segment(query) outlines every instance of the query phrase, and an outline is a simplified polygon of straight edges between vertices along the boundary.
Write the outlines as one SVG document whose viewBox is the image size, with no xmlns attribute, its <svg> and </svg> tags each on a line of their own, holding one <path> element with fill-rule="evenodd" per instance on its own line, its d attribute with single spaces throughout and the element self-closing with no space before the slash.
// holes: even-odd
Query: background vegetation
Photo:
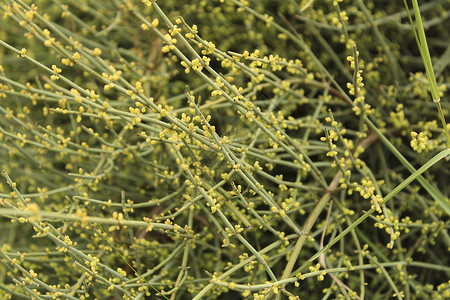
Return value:
<svg viewBox="0 0 450 300">
<path fill-rule="evenodd" d="M 448 1 L 409 2 L 411 16 L 402 1 L 226 0 L 215 1 L 85 0 L 1 1 L 0 39 L 0 163 L 4 174 L 0 183 L 0 299 L 438 299 L 450 299 L 448 256 L 450 248 L 449 225 L 449 126 L 444 122 L 450 107 L 446 90 L 450 84 L 450 5 Z M 420 10 L 423 21 L 412 27 Z"/>
</svg>

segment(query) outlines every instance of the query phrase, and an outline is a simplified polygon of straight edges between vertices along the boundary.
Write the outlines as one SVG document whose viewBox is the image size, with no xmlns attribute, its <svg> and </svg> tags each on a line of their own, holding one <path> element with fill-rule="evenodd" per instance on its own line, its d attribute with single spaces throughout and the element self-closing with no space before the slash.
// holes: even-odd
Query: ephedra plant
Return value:
<svg viewBox="0 0 450 300">
<path fill-rule="evenodd" d="M 3 174 L 0 184 L 0 299 L 449 299 L 449 190 L 448 179 L 449 131 L 445 118 L 450 108 L 446 91 L 449 85 L 449 1 L 435 0 L 428 3 L 354 0 L 316 1 L 223 0 L 219 1 L 81 0 L 3 0 L 0 27 L 0 159 Z"/>
</svg>

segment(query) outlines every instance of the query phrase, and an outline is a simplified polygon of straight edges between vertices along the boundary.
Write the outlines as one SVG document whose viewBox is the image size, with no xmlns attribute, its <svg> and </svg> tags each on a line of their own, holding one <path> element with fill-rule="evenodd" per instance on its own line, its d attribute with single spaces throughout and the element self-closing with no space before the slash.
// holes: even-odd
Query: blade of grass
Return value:
<svg viewBox="0 0 450 300">
<path fill-rule="evenodd" d="M 427 42 L 421 16 L 420 11 L 417 0 L 412 0 L 414 12 L 415 19 L 417 27 L 417 32 L 406 0 L 404 2 L 413 30 L 419 49 L 426 72 L 429 86 L 433 101 L 436 103 L 438 111 L 439 117 L 443 126 L 444 131 L 447 139 L 447 146 L 450 146 L 450 136 L 440 102 L 440 98 L 436 80 L 434 70 L 432 64 Z"/>
<path fill-rule="evenodd" d="M 440 152 L 407 178 L 395 188 L 387 195 L 384 197 L 383 202 L 379 205 L 384 205 L 404 188 L 416 179 L 418 179 L 420 175 L 442 159 L 449 155 L 450 155 L 450 149 L 447 149 Z M 324 247 L 305 262 L 298 269 L 294 271 L 291 275 L 300 272 L 307 266 L 321 255 L 327 251 L 335 244 L 341 240 L 346 235 L 353 230 L 373 213 L 375 212 L 375 209 L 371 209 L 368 211 L 359 218 L 332 240 Z M 444 202 L 439 204 L 450 214 L 450 204 L 448 200 L 444 200 Z"/>
<path fill-rule="evenodd" d="M 384 134 L 380 132 L 376 125 L 372 123 L 366 115 L 365 120 L 368 126 L 377 134 L 380 139 L 385 145 L 396 157 L 412 174 L 416 174 L 417 171 L 409 162 L 384 135 Z M 416 178 L 419 182 L 427 191 L 430 195 L 434 199 L 446 210 L 447 214 L 450 214 L 450 206 L 444 196 L 432 185 L 422 176 L 420 175 Z"/>
</svg>

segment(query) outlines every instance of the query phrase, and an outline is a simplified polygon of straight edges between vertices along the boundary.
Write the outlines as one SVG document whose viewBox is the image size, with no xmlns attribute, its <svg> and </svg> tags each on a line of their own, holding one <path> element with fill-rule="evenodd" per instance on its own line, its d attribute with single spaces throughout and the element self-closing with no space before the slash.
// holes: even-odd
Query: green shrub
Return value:
<svg viewBox="0 0 450 300">
<path fill-rule="evenodd" d="M 0 299 L 242 299 L 449 299 L 449 249 L 449 130 L 444 117 L 450 109 L 446 88 L 450 86 L 449 1 L 437 0 L 419 6 L 425 23 L 418 22 L 417 31 L 410 25 L 419 11 L 416 1 L 410 2 L 412 18 L 403 4 L 392 1 L 336 0 L 332 1 L 180 0 L 39 1 L 5 0 L 1 6 L 0 37 L 0 157 L 4 180 L 0 181 L 0 245 Z M 427 45 L 422 28 L 427 29 Z"/>
</svg>

